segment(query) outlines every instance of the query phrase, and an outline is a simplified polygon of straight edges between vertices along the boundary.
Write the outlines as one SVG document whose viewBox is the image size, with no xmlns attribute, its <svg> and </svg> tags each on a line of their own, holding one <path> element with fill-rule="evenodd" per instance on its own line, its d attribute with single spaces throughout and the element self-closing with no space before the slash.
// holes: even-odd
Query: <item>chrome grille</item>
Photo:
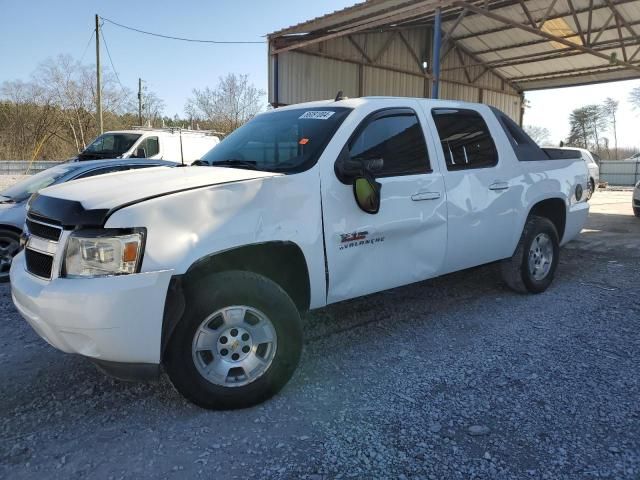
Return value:
<svg viewBox="0 0 640 480">
<path fill-rule="evenodd" d="M 53 259 L 55 257 L 29 249 L 25 249 L 25 258 L 28 271 L 36 276 L 47 279 L 51 278 Z"/>
<path fill-rule="evenodd" d="M 62 231 L 59 227 L 55 227 L 47 224 L 37 222 L 27 218 L 26 223 L 28 231 L 32 234 L 45 239 L 52 240 L 57 242 L 59 239 Z"/>
<path fill-rule="evenodd" d="M 38 277 L 49 280 L 52 276 L 55 256 L 58 251 L 58 242 L 62 233 L 62 228 L 46 221 L 46 219 L 36 219 L 29 215 L 26 220 L 27 228 L 29 233 L 25 249 L 25 258 L 27 271 Z"/>
</svg>

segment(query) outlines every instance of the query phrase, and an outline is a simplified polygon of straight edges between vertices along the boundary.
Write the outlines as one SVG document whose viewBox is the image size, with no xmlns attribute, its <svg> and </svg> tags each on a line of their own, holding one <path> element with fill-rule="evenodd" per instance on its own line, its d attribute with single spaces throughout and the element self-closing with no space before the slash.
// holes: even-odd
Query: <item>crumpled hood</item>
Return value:
<svg viewBox="0 0 640 480">
<path fill-rule="evenodd" d="M 78 201 L 87 209 L 111 208 L 148 198 L 184 190 L 220 184 L 274 176 L 279 174 L 233 168 L 199 166 L 201 167 L 152 167 L 92 177 L 85 179 L 64 183 L 43 189 L 38 193 L 45 196 Z"/>
<path fill-rule="evenodd" d="M 54 220 L 64 225 L 96 225 L 113 211 L 124 206 L 157 197 L 188 190 L 222 184 L 278 176 L 282 174 L 223 167 L 191 166 L 187 167 L 153 167 L 96 176 L 52 186 L 41 190 L 30 200 L 30 213 Z"/>
</svg>

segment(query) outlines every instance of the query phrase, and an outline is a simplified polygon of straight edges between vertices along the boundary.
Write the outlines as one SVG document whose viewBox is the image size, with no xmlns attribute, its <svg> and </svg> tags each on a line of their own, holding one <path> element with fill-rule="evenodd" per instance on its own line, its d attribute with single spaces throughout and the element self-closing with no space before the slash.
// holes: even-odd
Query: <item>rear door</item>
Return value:
<svg viewBox="0 0 640 480">
<path fill-rule="evenodd" d="M 431 161 L 435 148 L 432 138 L 423 134 L 424 115 L 416 113 L 417 102 L 408 100 L 403 105 L 369 112 L 353 112 L 360 114 L 359 125 L 345 144 L 350 156 L 366 159 L 383 158 L 384 166 L 376 174 L 376 180 L 382 185 L 380 210 L 375 214 L 364 213 L 356 204 L 352 185 L 341 184 L 334 172 L 333 165 L 322 169 L 322 201 L 326 255 L 328 271 L 328 303 L 334 302 L 418 281 L 438 274 L 442 268 L 446 245 L 446 214 L 444 182 L 437 165 Z"/>
<path fill-rule="evenodd" d="M 501 142 L 495 142 L 492 132 L 496 132 L 505 137 L 496 117 L 486 106 L 482 108 L 483 112 L 472 106 L 464 108 L 430 108 L 428 119 L 439 141 L 437 155 L 445 171 L 444 178 L 447 194 L 448 241 L 445 271 L 454 271 L 498 260 L 512 255 L 514 231 L 519 222 L 523 188 L 517 181 L 521 170 L 512 148 L 503 138 Z"/>
</svg>

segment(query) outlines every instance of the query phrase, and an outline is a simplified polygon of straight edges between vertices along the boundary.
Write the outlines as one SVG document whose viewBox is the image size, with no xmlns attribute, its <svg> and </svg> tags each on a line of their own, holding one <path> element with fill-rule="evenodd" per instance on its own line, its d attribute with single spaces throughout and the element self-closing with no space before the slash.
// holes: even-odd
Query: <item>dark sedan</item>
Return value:
<svg viewBox="0 0 640 480">
<path fill-rule="evenodd" d="M 13 256 L 18 252 L 20 238 L 26 218 L 26 204 L 31 195 L 44 188 L 52 185 L 103 174 L 128 170 L 161 166 L 168 167 L 175 167 L 177 163 L 167 161 L 143 159 L 109 159 L 78 162 L 68 162 L 49 168 L 13 185 L 0 193 L 0 282 L 6 282 L 9 277 L 9 272 Z"/>
</svg>

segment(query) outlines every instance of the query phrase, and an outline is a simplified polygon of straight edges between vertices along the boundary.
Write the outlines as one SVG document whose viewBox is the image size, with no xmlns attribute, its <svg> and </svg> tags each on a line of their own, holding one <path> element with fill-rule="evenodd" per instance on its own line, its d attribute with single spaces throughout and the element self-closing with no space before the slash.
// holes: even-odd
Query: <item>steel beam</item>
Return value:
<svg viewBox="0 0 640 480">
<path fill-rule="evenodd" d="M 437 7 L 434 24 L 433 33 L 433 43 L 432 66 L 433 83 L 432 90 L 432 98 L 439 98 L 440 65 L 441 33 L 441 9 Z"/>
<path fill-rule="evenodd" d="M 463 40 L 468 38 L 472 38 L 484 35 L 502 32 L 512 29 L 514 27 L 508 26 L 503 27 L 498 27 L 485 31 L 467 34 L 456 37 L 455 40 Z M 538 21 L 539 29 L 542 25 L 543 21 L 553 20 L 566 17 L 571 16 L 571 11 L 548 16 L 544 16 L 539 23 Z M 591 9 L 587 7 L 576 9 L 576 14 L 587 13 L 591 10 L 595 12 L 604 9 L 609 9 L 609 7 L 605 5 L 596 6 Z M 615 4 L 618 6 L 630 3 L 634 3 L 639 0 L 620 0 Z"/>
<path fill-rule="evenodd" d="M 500 51 L 511 50 L 523 47 L 546 44 L 548 43 L 548 39 L 540 39 L 519 43 L 515 43 L 498 47 L 490 48 L 482 50 L 475 50 L 471 51 L 476 55 L 481 55 L 498 52 Z M 608 23 L 601 32 L 604 33 L 609 31 L 616 30 L 616 26 L 609 27 Z M 588 42 L 588 46 L 592 47 L 598 45 L 596 38 L 592 45 L 591 42 Z M 630 22 L 630 25 L 635 26 L 640 25 L 640 20 L 634 22 Z M 571 34 L 563 37 L 564 38 L 570 38 L 576 35 Z"/>
<path fill-rule="evenodd" d="M 298 41 L 283 47 L 275 48 L 273 53 L 282 53 L 288 51 L 297 49 L 317 43 L 373 28 L 379 27 L 403 20 L 412 15 L 417 16 L 432 12 L 436 8 L 446 6 L 454 3 L 454 0 L 423 0 L 423 1 L 403 7 L 392 10 L 381 15 L 377 15 L 361 21 L 357 21 L 350 26 L 342 30 L 322 34 L 310 39 Z M 283 37 L 274 37 L 274 39 L 279 38 Z"/>
<path fill-rule="evenodd" d="M 573 48 L 567 47 L 566 48 L 529 54 L 524 54 L 492 61 L 483 61 L 465 66 L 465 68 L 476 66 L 487 66 L 493 68 L 501 68 L 526 64 L 578 55 L 586 55 L 586 53 L 579 51 L 575 51 Z M 601 51 L 610 50 L 618 48 L 622 45 L 626 47 L 634 47 L 640 45 L 640 41 L 631 37 L 622 38 L 622 44 L 618 38 L 592 45 L 594 46 L 590 47 L 596 51 Z M 452 67 L 442 70 L 445 71 L 461 70 L 464 67 Z"/>
<path fill-rule="evenodd" d="M 467 2 L 460 1 L 455 4 L 466 9 L 467 8 L 471 11 L 491 19 L 505 24 L 510 26 L 547 39 L 553 41 L 594 56 L 610 61 L 610 57 L 605 54 L 584 46 L 576 44 L 561 37 L 556 36 L 535 28 L 521 24 L 501 15 L 485 10 Z M 640 72 L 640 66 L 618 60 L 614 63 Z"/>
</svg>

